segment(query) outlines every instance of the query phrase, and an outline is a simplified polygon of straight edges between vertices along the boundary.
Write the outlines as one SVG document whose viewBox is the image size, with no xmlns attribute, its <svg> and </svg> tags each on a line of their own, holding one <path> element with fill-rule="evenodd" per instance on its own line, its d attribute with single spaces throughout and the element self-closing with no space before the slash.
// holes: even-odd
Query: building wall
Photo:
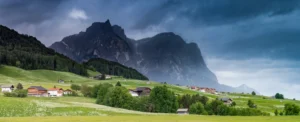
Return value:
<svg viewBox="0 0 300 122">
<path fill-rule="evenodd" d="M 138 93 L 137 93 L 133 91 L 129 91 L 129 94 L 130 92 L 131 96 L 135 96 L 133 97 L 138 96 L 139 96 Z"/>
<path fill-rule="evenodd" d="M 63 95 L 63 92 L 59 90 L 60 91 L 50 90 L 52 91 L 48 91 L 49 96 L 54 97 L 54 96 L 59 97 Z"/>
<path fill-rule="evenodd" d="M 2 90 L 0 91 L 5 92 L 12 92 L 11 88 L 1 88 Z"/>
<path fill-rule="evenodd" d="M 40 91 L 37 89 L 33 88 L 29 88 L 28 91 L 28 96 L 32 96 L 41 97 L 48 97 L 48 92 L 46 91 Z"/>
</svg>

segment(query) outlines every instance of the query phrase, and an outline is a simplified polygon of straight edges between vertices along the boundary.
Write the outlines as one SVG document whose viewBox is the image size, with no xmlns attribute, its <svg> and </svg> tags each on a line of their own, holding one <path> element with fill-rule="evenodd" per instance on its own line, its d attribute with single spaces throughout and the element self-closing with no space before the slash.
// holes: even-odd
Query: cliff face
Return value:
<svg viewBox="0 0 300 122">
<path fill-rule="evenodd" d="M 188 85 L 195 85 L 209 87 L 218 87 L 219 85 L 216 77 L 207 67 L 202 57 L 201 52 L 196 43 L 187 43 L 179 36 L 171 32 L 163 33 L 158 34 L 152 37 L 139 40 L 134 40 L 127 38 L 122 28 L 116 24 L 112 26 L 108 19 L 105 23 L 95 22 L 83 32 L 66 37 L 61 41 L 53 44 L 50 47 L 58 52 L 67 56 L 79 62 L 84 62 L 94 58 L 101 58 L 121 63 L 122 64 L 136 69 L 145 75 L 151 80 L 175 84 Z"/>
</svg>

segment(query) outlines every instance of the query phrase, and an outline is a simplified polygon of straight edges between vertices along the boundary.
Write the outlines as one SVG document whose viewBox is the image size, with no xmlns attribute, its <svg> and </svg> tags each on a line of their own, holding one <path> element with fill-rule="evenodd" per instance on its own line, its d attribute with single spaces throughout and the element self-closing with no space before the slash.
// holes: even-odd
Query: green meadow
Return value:
<svg viewBox="0 0 300 122">
<path fill-rule="evenodd" d="M 165 115 L 155 116 L 149 115 L 151 116 L 137 116 L 133 115 L 131 116 L 84 116 L 78 117 L 80 116 L 62 117 L 22 117 L 4 118 L 0 118 L 0 122 L 52 122 L 56 121 L 73 122 L 298 122 L 300 121 L 300 117 L 291 116 L 285 117 L 242 117 L 220 116 L 192 116 L 194 115 L 185 116 Z"/>
<path fill-rule="evenodd" d="M 275 116 L 263 117 L 254 117 L 210 116 L 183 115 L 152 113 L 141 112 L 111 107 L 95 104 L 96 100 L 92 98 L 78 97 L 43 98 L 30 97 L 22 98 L 5 97 L 0 93 L 0 122 L 30 122 L 51 121 L 64 121 L 81 122 L 85 121 L 90 122 L 119 121 L 126 122 L 149 122 L 153 121 L 158 122 L 174 122 L 178 121 L 187 122 L 194 122 L 198 121 L 205 122 L 217 122 L 221 121 L 226 122 L 267 122 L 265 121 L 272 122 L 300 122 L 300 116 L 289 116 L 279 117 Z M 71 84 L 82 84 L 93 85 L 101 83 L 108 83 L 115 84 L 119 81 L 124 86 L 129 89 L 132 89 L 138 86 L 147 86 L 152 88 L 163 84 L 151 81 L 150 83 L 144 81 L 129 79 L 125 79 L 121 77 L 114 77 L 109 80 L 95 80 L 87 77 L 83 77 L 72 73 L 46 70 L 24 70 L 19 68 L 8 66 L 0 66 L 0 84 L 13 84 L 22 83 L 25 88 L 36 85 L 40 85 L 46 88 L 50 88 L 54 86 L 69 89 Z M 300 101 L 287 99 L 283 100 L 272 99 L 272 98 L 265 96 L 254 96 L 246 94 L 229 94 L 215 95 L 189 90 L 186 86 L 167 85 L 168 89 L 178 94 L 201 94 L 213 99 L 226 96 L 232 98 L 237 103 L 237 107 L 247 107 L 247 101 L 251 98 L 260 110 L 273 114 L 275 109 L 282 111 L 285 103 L 294 103 L 300 106 Z M 89 71 L 90 77 L 99 74 L 98 72 Z M 58 83 L 59 78 L 65 81 L 65 83 Z M 66 116 L 72 116 L 70 117 L 64 117 Z"/>
</svg>

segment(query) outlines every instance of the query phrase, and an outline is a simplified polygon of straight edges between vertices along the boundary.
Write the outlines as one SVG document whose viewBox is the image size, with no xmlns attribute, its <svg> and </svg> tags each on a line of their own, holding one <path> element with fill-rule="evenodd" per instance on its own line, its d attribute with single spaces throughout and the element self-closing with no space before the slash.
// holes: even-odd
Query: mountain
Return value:
<svg viewBox="0 0 300 122">
<path fill-rule="evenodd" d="M 67 57 L 61 54 L 57 53 L 52 49 L 46 47 L 39 41 L 35 38 L 31 36 L 19 34 L 19 33 L 4 26 L 0 26 L 0 63 L 2 64 L 9 65 L 31 70 L 38 69 L 44 69 L 70 72 L 85 76 L 88 76 L 86 68 L 92 68 L 102 73 L 119 76 L 123 76 L 126 78 L 145 80 L 149 79 L 134 69 L 127 67 L 115 62 L 108 61 L 104 59 L 93 59 L 83 64 L 78 63 Z"/>
<path fill-rule="evenodd" d="M 151 80 L 183 85 L 195 85 L 205 87 L 211 87 L 228 91 L 234 88 L 220 85 L 216 77 L 207 67 L 203 59 L 201 52 L 196 43 L 187 43 L 179 36 L 171 32 L 160 33 L 154 36 L 138 40 L 129 39 L 125 34 L 124 29 L 117 25 L 112 25 L 108 19 L 106 22 L 95 22 L 83 32 L 65 37 L 60 42 L 56 42 L 49 47 L 79 62 L 84 62 L 90 59 L 97 58 L 101 58 L 116 62 L 135 69 L 142 73 Z"/>
<path fill-rule="evenodd" d="M 87 75 L 87 71 L 82 64 L 80 64 L 72 60 L 65 56 L 55 52 L 55 51 L 46 47 L 39 41 L 34 37 L 26 35 L 20 34 L 17 32 L 4 26 L 0 25 L 0 63 L 2 64 L 14 66 L 19 67 L 24 69 L 28 69 L 32 70 L 37 69 L 44 69 L 70 72 L 85 76 Z"/>
<path fill-rule="evenodd" d="M 122 64 L 132 64 L 131 60 L 134 56 L 134 51 L 126 40 L 128 40 L 124 33 L 124 32 L 120 27 L 116 26 L 111 26 L 111 25 L 108 19 L 107 21 L 103 23 L 97 22 L 93 23 L 89 28 L 87 28 L 85 32 L 80 32 L 80 33 L 63 38 L 61 42 L 57 42 L 51 45 L 50 47 L 58 52 L 67 56 L 79 62 L 83 62 L 93 58 L 101 58 L 121 63 Z"/>
<path fill-rule="evenodd" d="M 246 93 L 252 93 L 254 91 L 258 96 L 259 92 L 252 88 L 251 88 L 248 86 L 244 84 L 241 85 L 235 88 L 239 91 L 242 91 Z"/>
</svg>

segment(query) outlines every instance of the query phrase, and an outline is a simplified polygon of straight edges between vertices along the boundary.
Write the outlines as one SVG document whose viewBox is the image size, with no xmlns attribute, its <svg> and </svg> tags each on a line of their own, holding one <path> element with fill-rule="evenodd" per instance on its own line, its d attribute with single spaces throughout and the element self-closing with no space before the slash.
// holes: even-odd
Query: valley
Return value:
<svg viewBox="0 0 300 122">
<path fill-rule="evenodd" d="M 5 97 L 0 95 L 0 121 L 6 121 L 10 119 L 17 121 L 24 121 L 27 119 L 21 120 L 17 118 L 1 118 L 2 117 L 24 117 L 28 119 L 39 116 L 46 117 L 45 120 L 58 119 L 68 119 L 63 117 L 56 118 L 56 116 L 81 116 L 84 118 L 87 116 L 92 116 L 87 120 L 96 121 L 102 121 L 107 120 L 105 116 L 115 116 L 112 121 L 123 118 L 128 121 L 139 121 L 139 118 L 154 116 L 155 120 L 159 121 L 163 121 L 162 117 L 167 117 L 170 122 L 173 117 L 180 119 L 183 116 L 179 116 L 175 114 L 151 113 L 135 111 L 95 104 L 96 99 L 84 97 L 73 97 L 69 96 L 55 98 L 49 97 L 35 97 L 17 98 Z M 95 80 L 90 78 L 77 75 L 72 73 L 46 70 L 25 70 L 10 66 L 1 65 L 0 72 L 0 84 L 13 84 L 22 83 L 25 89 L 30 86 L 35 85 L 40 85 L 46 88 L 51 88 L 55 86 L 59 88 L 70 89 L 71 83 L 58 83 L 57 80 L 62 79 L 66 81 L 72 81 L 76 84 L 82 84 L 93 85 L 101 83 L 109 83 L 114 85 L 119 81 L 125 88 L 132 89 L 142 86 L 146 86 L 152 88 L 155 86 L 159 86 L 164 84 L 152 81 L 148 84 L 144 81 L 139 80 L 125 79 L 121 77 L 112 76 L 114 77 L 109 80 Z M 243 117 L 247 122 L 253 120 L 254 118 L 261 121 L 267 120 L 276 122 L 280 120 L 293 120 L 298 117 L 274 117 L 274 109 L 283 110 L 284 103 L 292 103 L 300 105 L 300 101 L 290 100 L 286 99 L 282 100 L 275 99 L 265 96 L 254 96 L 246 94 L 235 94 L 231 93 L 218 95 L 200 92 L 191 90 L 186 87 L 166 84 L 167 88 L 177 94 L 200 94 L 206 96 L 211 100 L 224 96 L 232 98 L 237 103 L 236 107 L 247 108 L 247 100 L 251 99 L 257 105 L 259 110 L 270 113 L 272 117 Z M 209 122 L 219 121 L 221 119 L 230 119 L 227 117 L 199 116 L 191 115 L 184 115 L 184 119 L 182 118 L 182 121 L 194 121 L 198 119 L 203 119 Z M 243 118 L 237 117 L 229 117 L 234 120 L 239 121 Z M 90 75 L 98 73 L 96 72 L 89 71 Z M 105 118 L 99 117 L 94 117 L 97 116 L 102 116 Z"/>
</svg>

